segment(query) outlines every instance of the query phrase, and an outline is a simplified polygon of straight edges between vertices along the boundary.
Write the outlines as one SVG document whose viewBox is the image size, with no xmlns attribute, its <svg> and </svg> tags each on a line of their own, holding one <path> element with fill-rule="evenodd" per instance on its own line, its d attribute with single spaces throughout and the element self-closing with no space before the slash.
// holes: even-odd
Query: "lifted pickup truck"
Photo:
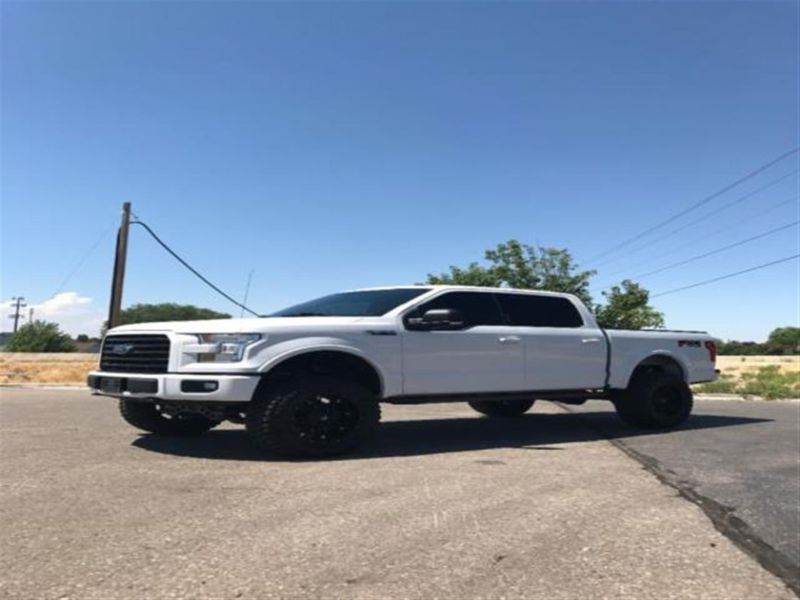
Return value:
<svg viewBox="0 0 800 600">
<path fill-rule="evenodd" d="M 621 419 L 638 427 L 667 428 L 684 423 L 692 409 L 691 383 L 715 380 L 716 345 L 711 337 L 701 332 L 603 330 L 580 300 L 567 294 L 507 289 L 447 286 L 407 286 L 365 289 L 334 294 L 294 306 L 262 318 L 137 324 L 112 328 L 104 338 L 99 370 L 91 372 L 87 383 L 96 393 L 119 398 L 122 417 L 134 427 L 160 435 L 200 435 L 225 420 L 245 424 L 248 434 L 259 447 L 281 455 L 307 457 L 331 456 L 355 449 L 378 429 L 381 402 L 407 404 L 462 401 L 487 417 L 516 417 L 528 411 L 536 398 L 579 404 L 592 397 L 612 400 Z"/>
</svg>

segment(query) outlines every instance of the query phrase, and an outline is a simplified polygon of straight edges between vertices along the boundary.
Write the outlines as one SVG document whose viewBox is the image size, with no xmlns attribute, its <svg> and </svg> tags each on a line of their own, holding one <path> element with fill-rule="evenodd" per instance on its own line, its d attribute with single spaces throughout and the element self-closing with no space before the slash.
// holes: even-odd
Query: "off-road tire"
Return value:
<svg viewBox="0 0 800 600">
<path fill-rule="evenodd" d="M 634 375 L 627 389 L 615 393 L 612 398 L 619 417 L 628 424 L 649 429 L 663 429 L 676 427 L 686 421 L 693 409 L 693 396 L 690 388 L 683 379 L 671 374 L 657 371 L 653 372 L 643 371 Z"/>
<path fill-rule="evenodd" d="M 379 403 L 374 394 L 364 387 L 356 383 L 323 376 L 313 376 L 293 380 L 266 388 L 251 402 L 246 415 L 246 430 L 252 442 L 259 448 L 268 453 L 294 458 L 323 458 L 347 453 L 365 442 L 374 435 L 378 428 L 381 414 Z"/>
<path fill-rule="evenodd" d="M 199 415 L 185 414 L 169 416 L 161 411 L 156 403 L 121 399 L 119 405 L 121 415 L 126 422 L 136 428 L 161 436 L 194 436 L 203 434 L 220 423 L 220 421 L 211 420 Z"/>
<path fill-rule="evenodd" d="M 521 416 L 533 406 L 535 400 L 519 399 L 510 399 L 506 400 L 478 400 L 469 402 L 469 406 L 476 411 L 486 416 L 491 417 L 509 418 Z"/>
</svg>

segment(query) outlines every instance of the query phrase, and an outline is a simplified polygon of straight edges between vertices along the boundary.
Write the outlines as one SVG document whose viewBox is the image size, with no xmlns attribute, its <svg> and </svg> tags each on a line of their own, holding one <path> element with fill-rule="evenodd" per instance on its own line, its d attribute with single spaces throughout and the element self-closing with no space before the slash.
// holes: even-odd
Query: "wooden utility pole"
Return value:
<svg viewBox="0 0 800 600">
<path fill-rule="evenodd" d="M 128 202 L 123 203 L 121 224 L 118 231 L 110 302 L 108 324 L 109 329 L 119 324 L 121 310 L 128 240 L 131 211 L 131 204 Z"/>
<path fill-rule="evenodd" d="M 21 315 L 21 309 L 27 306 L 27 305 L 23 303 L 25 297 L 15 297 L 11 299 L 15 304 L 15 310 L 14 314 L 9 317 L 14 319 L 13 333 L 17 333 L 18 329 L 19 320 Z"/>
</svg>

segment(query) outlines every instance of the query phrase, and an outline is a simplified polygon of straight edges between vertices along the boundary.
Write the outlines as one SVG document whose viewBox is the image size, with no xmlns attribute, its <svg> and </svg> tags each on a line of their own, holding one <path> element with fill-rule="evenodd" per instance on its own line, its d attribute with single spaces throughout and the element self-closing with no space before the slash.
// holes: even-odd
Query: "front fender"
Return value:
<svg viewBox="0 0 800 600">
<path fill-rule="evenodd" d="M 371 366 L 377 373 L 384 396 L 397 394 L 402 384 L 401 373 L 401 365 L 399 361 L 400 352 L 399 348 L 371 348 L 369 353 L 358 347 L 349 340 L 332 336 L 317 336 L 288 340 L 269 346 L 260 353 L 258 357 L 260 364 L 257 370 L 260 374 L 266 373 L 285 361 L 293 357 L 305 354 L 325 351 L 346 353 L 361 359 Z M 379 337 L 375 340 L 384 343 Z"/>
<path fill-rule="evenodd" d="M 311 337 L 289 340 L 267 347 L 258 357 L 264 361 L 257 371 L 264 373 L 268 371 L 278 364 L 291 357 L 310 352 L 325 351 L 337 351 L 349 353 L 361 358 L 372 365 L 380 373 L 380 369 L 368 358 L 362 350 L 354 346 L 346 340 L 334 337 Z"/>
</svg>

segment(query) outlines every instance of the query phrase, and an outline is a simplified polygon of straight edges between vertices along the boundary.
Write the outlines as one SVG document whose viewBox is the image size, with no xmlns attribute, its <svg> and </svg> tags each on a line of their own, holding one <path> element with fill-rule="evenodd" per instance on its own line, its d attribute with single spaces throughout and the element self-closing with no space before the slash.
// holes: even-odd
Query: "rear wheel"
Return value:
<svg viewBox="0 0 800 600">
<path fill-rule="evenodd" d="M 623 421 L 636 426 L 655 429 L 676 427 L 686 421 L 690 414 L 693 406 L 693 397 L 690 389 L 683 379 L 671 374 L 662 372 L 642 372 L 634 375 L 627 389 L 616 393 L 613 399 L 618 414 Z"/>
<path fill-rule="evenodd" d="M 121 415 L 126 422 L 136 428 L 159 435 L 170 436 L 189 436 L 203 434 L 221 422 L 212 420 L 195 414 L 187 413 L 168 414 L 160 409 L 159 404 L 147 402 L 121 399 L 119 405 Z"/>
<path fill-rule="evenodd" d="M 505 400 L 486 400 L 470 401 L 469 404 L 471 408 L 480 413 L 489 417 L 502 417 L 507 418 L 520 416 L 530 409 L 534 405 L 534 400 L 518 399 L 509 399 Z"/>
<path fill-rule="evenodd" d="M 252 402 L 247 412 L 246 427 L 251 440 L 260 448 L 276 454 L 292 457 L 324 457 L 338 455 L 352 450 L 370 438 L 377 430 L 380 418 L 380 407 L 374 394 L 359 384 L 327 377 L 311 377 L 295 380 L 263 391 L 257 399 Z"/>
</svg>

